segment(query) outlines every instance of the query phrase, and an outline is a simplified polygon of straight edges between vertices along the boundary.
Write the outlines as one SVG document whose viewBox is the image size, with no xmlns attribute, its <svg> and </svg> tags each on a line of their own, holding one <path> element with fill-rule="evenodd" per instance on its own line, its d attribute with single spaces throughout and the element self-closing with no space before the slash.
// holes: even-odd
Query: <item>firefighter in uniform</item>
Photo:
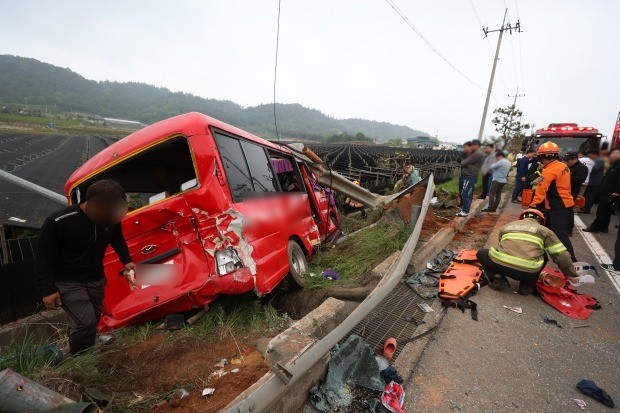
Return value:
<svg viewBox="0 0 620 413">
<path fill-rule="evenodd" d="M 549 141 L 542 144 L 538 149 L 537 154 L 542 165 L 542 170 L 540 176 L 540 182 L 536 188 L 534 197 L 529 207 L 545 212 L 548 227 L 554 232 L 567 249 L 573 262 L 577 261 L 567 230 L 569 222 L 574 218 L 574 213 L 573 209 L 575 204 L 571 191 L 571 186 L 570 171 L 567 165 L 559 161 L 559 148 L 557 144 Z"/>
<path fill-rule="evenodd" d="M 521 281 L 517 292 L 522 295 L 532 294 L 539 277 L 548 260 L 547 253 L 569 279 L 578 277 L 571 260 L 570 254 L 554 232 L 544 226 L 545 220 L 544 214 L 536 209 L 528 209 L 519 214 L 519 220 L 506 224 L 499 233 L 499 246 L 478 250 L 477 257 L 490 281 L 489 287 L 495 290 L 504 290 L 511 287 L 506 277 Z"/>
</svg>

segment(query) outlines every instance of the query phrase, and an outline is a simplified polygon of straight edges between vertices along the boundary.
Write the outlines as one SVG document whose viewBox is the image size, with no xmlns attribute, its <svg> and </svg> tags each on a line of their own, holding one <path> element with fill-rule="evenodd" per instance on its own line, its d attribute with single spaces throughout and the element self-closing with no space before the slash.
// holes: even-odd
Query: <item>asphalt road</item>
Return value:
<svg viewBox="0 0 620 413">
<path fill-rule="evenodd" d="M 407 412 L 576 412 L 581 411 L 571 399 L 576 398 L 585 400 L 587 404 L 586 412 L 606 412 L 610 409 L 580 393 L 574 386 L 583 378 L 593 380 L 616 400 L 620 403 L 620 296 L 609 276 L 599 268 L 600 277 L 596 277 L 596 285 L 583 285 L 579 290 L 591 294 L 599 300 L 602 308 L 583 321 L 567 318 L 536 296 L 523 297 L 514 293 L 518 285 L 511 281 L 512 290 L 499 293 L 484 287 L 474 298 L 478 305 L 479 321 L 473 321 L 468 314 L 450 309 L 417 364 L 411 380 L 405 384 L 407 395 L 405 405 Z M 578 259 L 598 265 L 597 259 L 580 233 L 576 232 L 572 240 Z M 521 206 L 509 203 L 503 212 L 497 227 L 489 238 L 488 244 L 496 243 L 498 226 L 512 220 Z M 610 228 L 613 234 L 596 236 L 604 250 L 612 257 L 618 217 L 614 217 Z M 552 316 L 563 328 L 543 323 L 542 315 Z M 503 305 L 523 308 L 522 316 L 508 310 Z M 409 372 L 400 372 L 406 377 Z M 587 216 L 581 216 L 589 223 Z"/>
</svg>

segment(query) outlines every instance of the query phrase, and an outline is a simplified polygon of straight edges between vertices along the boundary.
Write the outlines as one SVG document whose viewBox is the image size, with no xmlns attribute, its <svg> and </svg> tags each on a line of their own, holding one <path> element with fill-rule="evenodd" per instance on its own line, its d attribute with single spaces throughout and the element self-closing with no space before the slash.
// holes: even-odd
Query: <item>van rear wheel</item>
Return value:
<svg viewBox="0 0 620 413">
<path fill-rule="evenodd" d="M 296 285 L 300 287 L 305 287 L 305 278 L 308 272 L 308 263 L 304 252 L 296 241 L 290 240 L 288 243 L 288 254 L 289 276 Z"/>
</svg>

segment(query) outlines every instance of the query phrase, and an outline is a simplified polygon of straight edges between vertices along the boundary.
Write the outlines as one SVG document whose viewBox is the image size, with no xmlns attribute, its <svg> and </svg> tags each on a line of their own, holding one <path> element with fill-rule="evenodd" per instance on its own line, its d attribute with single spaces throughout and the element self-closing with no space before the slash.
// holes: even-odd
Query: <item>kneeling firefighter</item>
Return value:
<svg viewBox="0 0 620 413">
<path fill-rule="evenodd" d="M 517 292 L 522 295 L 532 294 L 539 277 L 548 260 L 547 253 L 566 276 L 570 278 L 577 277 L 569 252 L 552 230 L 544 226 L 545 222 L 545 215 L 537 209 L 528 209 L 519 214 L 519 220 L 507 224 L 500 231 L 500 241 L 498 247 L 478 250 L 477 257 L 490 281 L 489 286 L 495 290 L 504 290 L 511 287 L 506 277 L 521 281 Z"/>
</svg>

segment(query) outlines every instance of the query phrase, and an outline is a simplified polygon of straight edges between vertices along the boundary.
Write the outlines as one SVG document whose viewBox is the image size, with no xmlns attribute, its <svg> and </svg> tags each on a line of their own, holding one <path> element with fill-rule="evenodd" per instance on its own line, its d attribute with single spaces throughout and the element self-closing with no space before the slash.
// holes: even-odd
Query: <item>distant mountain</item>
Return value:
<svg viewBox="0 0 620 413">
<path fill-rule="evenodd" d="M 117 82 L 88 80 L 67 68 L 62 68 L 33 59 L 9 55 L 0 55 L 0 103 L 27 102 L 34 105 L 55 105 L 60 111 L 77 111 L 109 117 L 136 120 L 146 123 L 152 123 L 165 118 L 192 111 L 200 112 L 267 138 L 276 136 L 273 118 L 273 105 L 266 104 L 245 108 L 231 101 L 204 98 L 181 92 L 172 92 L 166 88 L 135 82 L 121 83 Z M 381 142 L 396 138 L 405 139 L 418 136 L 429 136 L 428 134 L 405 126 L 361 119 L 334 119 L 317 110 L 308 108 L 298 104 L 277 104 L 278 128 L 281 136 L 287 138 L 321 139 L 334 134 L 360 132 Z"/>
</svg>

